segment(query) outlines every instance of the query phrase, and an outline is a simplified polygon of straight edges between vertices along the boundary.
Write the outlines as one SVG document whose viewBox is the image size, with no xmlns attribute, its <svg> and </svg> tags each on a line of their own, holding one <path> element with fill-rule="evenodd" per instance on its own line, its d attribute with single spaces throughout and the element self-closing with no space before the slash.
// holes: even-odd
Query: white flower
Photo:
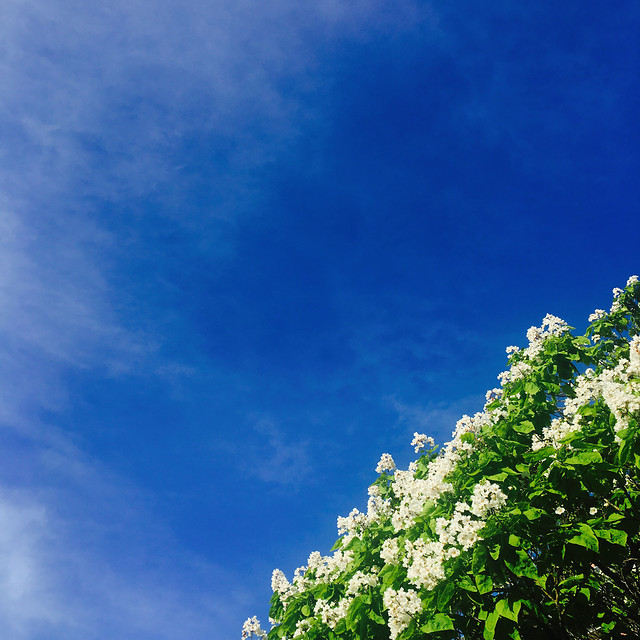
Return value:
<svg viewBox="0 0 640 640">
<path fill-rule="evenodd" d="M 314 609 L 314 614 L 319 617 L 321 621 L 332 629 L 334 629 L 339 621 L 346 617 L 349 606 L 353 600 L 353 596 L 348 596 L 343 599 L 333 606 L 327 601 L 321 599 L 316 602 Z"/>
<path fill-rule="evenodd" d="M 606 311 L 605 311 L 601 309 L 596 309 L 588 318 L 588 322 L 593 322 L 598 320 L 601 319 L 606 316 Z"/>
<path fill-rule="evenodd" d="M 243 639 L 252 637 L 250 635 L 255 635 L 261 638 L 266 638 L 267 634 L 264 630 L 261 629 L 259 621 L 256 616 L 251 617 L 253 618 L 248 618 L 244 623 L 242 629 L 242 637 Z"/>
<path fill-rule="evenodd" d="M 301 636 L 305 633 L 311 628 L 313 622 L 313 618 L 303 619 L 299 620 L 296 624 L 296 628 L 293 635 L 293 638 L 297 638 Z"/>
<path fill-rule="evenodd" d="M 354 508 L 347 517 L 338 517 L 337 519 L 338 535 L 346 534 L 350 536 L 357 536 L 367 526 L 368 522 L 367 515 L 361 513 L 358 509 Z"/>
<path fill-rule="evenodd" d="M 500 381 L 502 386 L 505 386 L 506 384 L 523 378 L 533 370 L 530 364 L 523 362 L 515 363 L 508 371 L 501 372 L 497 377 Z"/>
<path fill-rule="evenodd" d="M 413 542 L 408 539 L 405 543 L 405 549 L 406 553 L 403 564 L 407 570 L 407 578 L 414 585 L 419 588 L 433 589 L 439 582 L 445 578 L 444 566 L 445 554 L 445 545 L 440 541 L 425 541 L 422 537 Z"/>
<path fill-rule="evenodd" d="M 493 388 L 495 389 L 488 390 L 485 394 L 485 410 L 487 405 L 500 398 L 503 394 L 503 390 L 499 388 Z"/>
<path fill-rule="evenodd" d="M 637 275 L 633 275 L 631 276 L 630 276 L 626 284 L 627 287 L 639 282 L 639 279 Z"/>
<path fill-rule="evenodd" d="M 379 486 L 377 485 L 372 485 L 368 487 L 368 495 L 371 497 L 376 497 L 376 498 L 381 496 L 381 490 Z"/>
<path fill-rule="evenodd" d="M 505 505 L 507 500 L 506 496 L 497 484 L 489 482 L 485 480 L 474 487 L 471 504 L 471 512 L 478 517 L 483 518 L 491 511 L 495 511 Z"/>
<path fill-rule="evenodd" d="M 383 543 L 380 552 L 380 556 L 385 564 L 399 564 L 400 552 L 398 545 L 398 538 L 387 538 Z"/>
<path fill-rule="evenodd" d="M 366 574 L 358 570 L 349 581 L 347 588 L 346 595 L 356 595 L 366 587 L 373 587 L 377 585 L 377 577 L 374 572 Z"/>
<path fill-rule="evenodd" d="M 596 515 L 598 511 L 599 510 L 595 507 L 591 507 L 589 510 L 590 515 Z"/>
<path fill-rule="evenodd" d="M 435 446 L 435 442 L 433 438 L 424 434 L 419 434 L 418 432 L 414 432 L 414 437 L 411 443 L 416 453 L 418 452 L 426 446 L 433 447 Z"/>
<path fill-rule="evenodd" d="M 390 631 L 390 638 L 393 640 L 408 626 L 412 618 L 422 610 L 422 602 L 417 593 L 413 589 L 405 590 L 401 588 L 397 591 L 390 588 L 384 592 L 383 599 L 383 603 L 389 614 L 389 620 L 388 624 Z"/>
<path fill-rule="evenodd" d="M 640 336 L 635 336 L 630 343 L 630 351 L 628 373 L 631 375 L 640 376 Z"/>
<path fill-rule="evenodd" d="M 380 474 L 386 472 L 390 473 L 394 471 L 396 467 L 395 463 L 391 455 L 387 453 L 383 453 L 376 467 L 375 471 Z"/>
<path fill-rule="evenodd" d="M 565 508 L 561 506 L 560 506 L 556 508 L 555 512 L 557 515 L 561 515 L 565 513 Z"/>
<path fill-rule="evenodd" d="M 623 292 L 623 289 L 617 287 L 615 288 L 614 288 L 612 293 L 613 293 L 614 298 L 616 298 L 620 296 Z"/>
<path fill-rule="evenodd" d="M 271 587 L 273 592 L 278 593 L 278 594 L 285 609 L 287 600 L 292 596 L 297 594 L 298 590 L 296 586 L 289 583 L 284 574 L 281 570 L 275 569 L 272 574 Z"/>
</svg>

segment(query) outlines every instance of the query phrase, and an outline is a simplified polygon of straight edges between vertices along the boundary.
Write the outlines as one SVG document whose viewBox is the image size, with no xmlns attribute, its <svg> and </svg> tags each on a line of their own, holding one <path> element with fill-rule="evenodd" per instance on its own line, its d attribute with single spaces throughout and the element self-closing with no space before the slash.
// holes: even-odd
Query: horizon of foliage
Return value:
<svg viewBox="0 0 640 640">
<path fill-rule="evenodd" d="M 611 311 L 595 310 L 585 334 L 576 336 L 563 320 L 547 314 L 541 326 L 529 328 L 527 348 L 508 347 L 509 369 L 498 376 L 502 387 L 488 391 L 484 411 L 459 419 L 450 441 L 440 448 L 428 435 L 415 433 L 412 444 L 421 455 L 405 471 L 397 468 L 390 454 L 383 454 L 376 470 L 380 477 L 370 486 L 367 513 L 355 510 L 338 521 L 339 538 L 328 557 L 313 551 L 304 567 L 297 569 L 291 582 L 277 568 L 273 573 L 269 632 L 264 631 L 255 617 L 246 620 L 241 636 L 281 640 L 434 640 L 447 639 L 518 640 L 640 637 L 640 282 L 632 275 L 624 289 L 615 289 Z"/>
</svg>

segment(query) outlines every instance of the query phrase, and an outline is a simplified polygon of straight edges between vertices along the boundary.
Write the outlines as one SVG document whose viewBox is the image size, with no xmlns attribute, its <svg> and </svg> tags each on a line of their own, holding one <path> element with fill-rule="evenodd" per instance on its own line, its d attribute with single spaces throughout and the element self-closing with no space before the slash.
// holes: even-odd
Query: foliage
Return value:
<svg viewBox="0 0 640 640">
<path fill-rule="evenodd" d="M 270 632 L 263 632 L 255 617 L 244 624 L 243 638 L 254 634 L 272 640 L 296 638 L 307 640 L 400 640 L 460 638 L 490 640 L 551 638 L 564 639 L 640 637 L 640 335 L 640 283 L 632 276 L 624 290 L 615 289 L 611 311 L 596 310 L 584 335 L 574 336 L 566 323 L 550 315 L 526 333 L 530 344 L 524 349 L 508 348 L 510 368 L 499 376 L 503 387 L 488 392 L 484 412 L 459 420 L 451 441 L 439 449 L 428 436 L 416 434 L 413 443 L 420 456 L 406 471 L 398 470 L 389 454 L 383 455 L 377 469 L 380 475 L 370 488 L 367 514 L 355 511 L 338 521 L 340 536 L 330 557 L 314 552 L 290 583 L 279 570 L 273 571 Z"/>
</svg>

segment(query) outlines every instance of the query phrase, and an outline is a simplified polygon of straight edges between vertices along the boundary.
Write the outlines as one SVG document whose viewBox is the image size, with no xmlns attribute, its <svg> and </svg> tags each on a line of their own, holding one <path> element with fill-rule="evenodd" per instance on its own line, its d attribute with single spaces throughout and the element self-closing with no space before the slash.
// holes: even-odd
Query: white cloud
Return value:
<svg viewBox="0 0 640 640">
<path fill-rule="evenodd" d="M 69 451 L 56 462 L 65 466 L 68 484 L 0 490 L 0 636 L 17 640 L 43 637 L 68 639 L 141 638 L 177 639 L 187 637 L 195 640 L 215 637 L 217 632 L 229 633 L 234 631 L 249 599 L 248 590 L 242 587 L 241 577 L 185 552 L 145 506 L 143 496 L 94 462 L 83 460 L 79 451 Z M 33 468 L 35 459 L 26 460 Z"/>
<path fill-rule="evenodd" d="M 339 36 L 365 38 L 367 29 L 399 15 L 380 17 L 381 3 L 361 0 L 348 6 L 334 1 L 301 4 L 293 0 L 266 3 L 237 0 L 233 2 L 68 2 L 61 0 L 9 0 L 3 4 L 0 26 L 0 130 L 6 143 L 0 151 L 0 355 L 0 458 L 0 636 L 17 640 L 41 638 L 193 639 L 219 637 L 230 629 L 238 610 L 250 599 L 239 578 L 188 554 L 145 506 L 139 491 L 74 445 L 69 434 L 43 421 L 43 411 L 63 413 L 69 402 L 65 380 L 69 372 L 90 371 L 106 377 L 126 373 L 173 377 L 193 373 L 184 363 L 164 360 L 157 353 L 163 337 L 156 329 L 140 329 L 134 295 L 143 285 L 133 272 L 116 284 L 115 274 L 127 271 L 128 251 L 144 249 L 146 226 L 134 216 L 165 217 L 188 231 L 188 250 L 195 252 L 221 219 L 230 221 L 258 198 L 260 169 L 279 159 L 309 122 L 322 126 L 310 100 L 303 104 L 295 92 L 281 89 L 283 79 L 313 95 L 314 42 Z M 309 471 L 307 444 L 286 442 L 275 424 L 264 420 L 256 426 L 255 473 L 264 481 L 291 484 Z M 223 159 L 211 181 L 212 205 L 185 213 L 190 181 L 178 151 L 185 140 L 207 137 Z M 162 193 L 164 207 L 137 213 L 135 202 Z"/>
</svg>

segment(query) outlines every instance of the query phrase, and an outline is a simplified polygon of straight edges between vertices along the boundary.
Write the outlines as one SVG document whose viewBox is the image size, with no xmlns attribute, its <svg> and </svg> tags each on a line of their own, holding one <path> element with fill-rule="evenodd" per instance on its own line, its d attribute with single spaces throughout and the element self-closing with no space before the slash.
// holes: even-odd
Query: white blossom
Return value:
<svg viewBox="0 0 640 640">
<path fill-rule="evenodd" d="M 417 453 L 426 446 L 433 447 L 435 446 L 435 442 L 433 438 L 424 434 L 419 434 L 418 432 L 414 432 L 414 437 L 410 445 L 414 447 L 414 451 Z"/>
<path fill-rule="evenodd" d="M 422 537 L 413 542 L 408 539 L 405 543 L 405 557 L 403 563 L 407 571 L 407 579 L 414 585 L 419 588 L 433 589 L 445 576 L 444 568 L 445 554 L 445 545 L 440 541 L 425 541 Z"/>
<path fill-rule="evenodd" d="M 314 609 L 314 614 L 319 617 L 321 621 L 332 629 L 334 629 L 339 621 L 346 617 L 349 606 L 353 600 L 353 596 L 349 596 L 344 598 L 334 605 L 331 605 L 327 600 L 317 600 Z"/>
<path fill-rule="evenodd" d="M 593 322 L 601 319 L 605 317 L 607 312 L 601 309 L 596 309 L 593 313 L 589 315 L 588 320 L 589 322 Z"/>
<path fill-rule="evenodd" d="M 358 570 L 351 578 L 347 586 L 347 595 L 356 595 L 366 587 L 375 587 L 378 583 L 377 572 L 373 571 L 368 574 Z"/>
<path fill-rule="evenodd" d="M 251 617 L 253 618 L 248 618 L 244 623 L 242 629 L 242 638 L 244 639 L 249 638 L 253 635 L 260 638 L 266 638 L 267 634 L 264 630 L 261 629 L 259 621 L 256 616 Z"/>
<path fill-rule="evenodd" d="M 400 560 L 400 551 L 397 538 L 386 538 L 383 542 L 380 552 L 381 559 L 387 564 L 398 564 Z"/>
<path fill-rule="evenodd" d="M 311 628 L 313 622 L 313 618 L 300 619 L 296 624 L 296 628 L 293 635 L 293 638 L 297 638 L 303 635 Z"/>
<path fill-rule="evenodd" d="M 298 593 L 298 589 L 293 585 L 289 583 L 282 571 L 278 569 L 274 569 L 272 573 L 271 586 L 273 592 L 278 594 L 283 605 L 286 609 L 287 600 Z"/>
<path fill-rule="evenodd" d="M 388 624 L 390 632 L 390 639 L 393 640 L 408 626 L 412 618 L 422 611 L 422 602 L 417 592 L 411 589 L 406 590 L 402 589 L 396 590 L 389 588 L 383 593 L 383 603 L 389 614 L 389 620 Z"/>
<path fill-rule="evenodd" d="M 396 467 L 395 463 L 391 455 L 387 453 L 383 453 L 376 467 L 375 471 L 380 474 L 385 472 L 392 473 Z"/>
<path fill-rule="evenodd" d="M 506 504 L 506 496 L 497 484 L 484 481 L 475 486 L 471 501 L 471 512 L 478 517 L 483 518 L 490 512 L 498 509 Z"/>
<path fill-rule="evenodd" d="M 368 495 L 371 497 L 380 497 L 381 495 L 381 490 L 380 486 L 376 485 L 372 485 L 368 487 Z"/>
</svg>

